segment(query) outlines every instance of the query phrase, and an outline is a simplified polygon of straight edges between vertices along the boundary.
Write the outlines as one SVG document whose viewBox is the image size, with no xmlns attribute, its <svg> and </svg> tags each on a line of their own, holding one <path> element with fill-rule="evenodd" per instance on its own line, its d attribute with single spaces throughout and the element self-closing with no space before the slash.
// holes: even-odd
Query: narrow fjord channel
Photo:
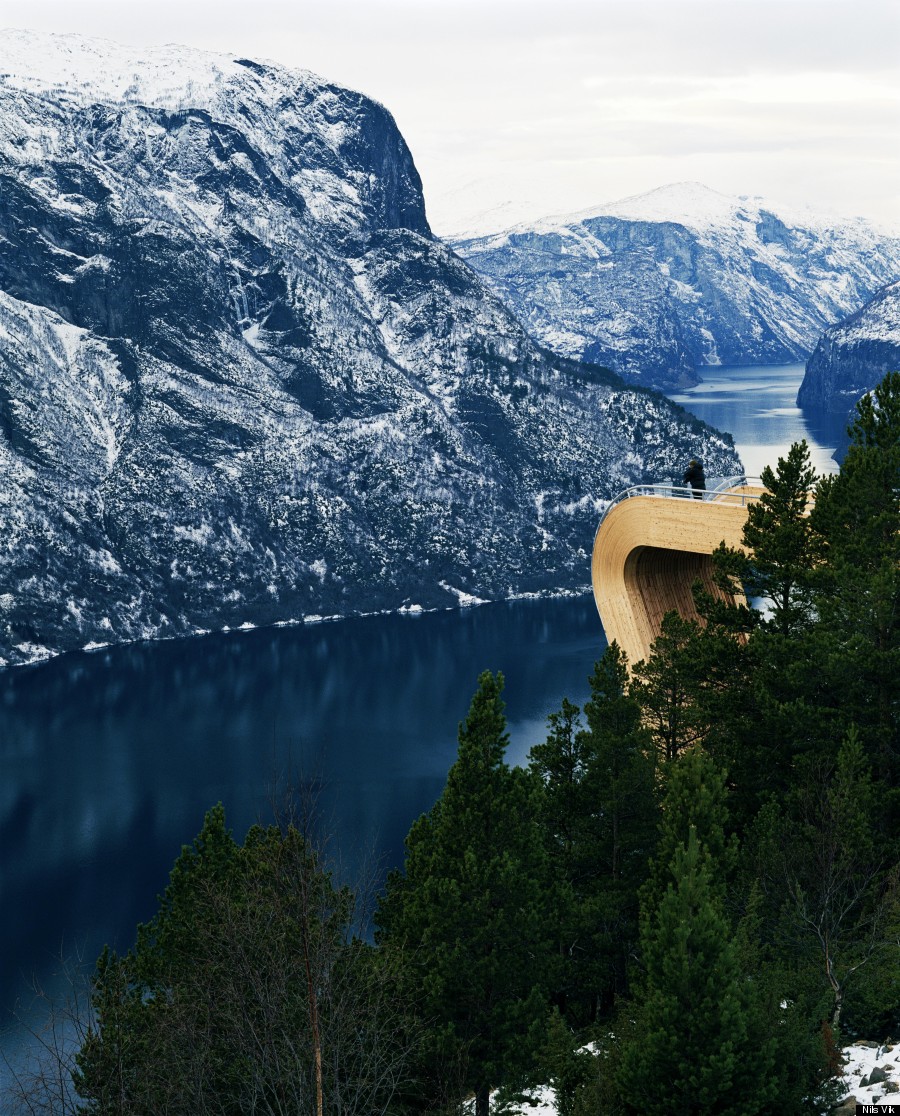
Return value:
<svg viewBox="0 0 900 1116">
<path fill-rule="evenodd" d="M 0 1007 L 3 1050 L 13 1049 L 11 1007 L 27 1004 L 29 979 L 49 980 L 61 953 L 93 959 L 105 942 L 127 950 L 137 922 L 149 918 L 178 851 L 200 829 L 205 809 L 221 800 L 237 836 L 271 815 L 272 784 L 299 777 L 315 791 L 329 847 L 351 881 L 371 857 L 379 874 L 401 861 L 403 839 L 413 819 L 433 804 L 455 755 L 457 724 L 465 713 L 480 670 L 504 671 L 513 763 L 523 761 L 531 745 L 543 739 L 547 714 L 557 709 L 564 695 L 581 705 L 588 693 L 587 677 L 605 642 L 591 596 L 545 601 L 526 600 L 415 617 L 382 616 L 309 626 L 214 635 L 187 641 L 128 646 L 61 657 L 42 665 L 0 673 Z M 835 469 L 831 454 L 842 431 L 803 414 L 793 405 L 803 365 L 774 368 L 706 369 L 704 383 L 676 400 L 709 423 L 732 431 L 748 472 L 755 475 L 799 437 L 808 438 L 819 471 Z"/>
<path fill-rule="evenodd" d="M 765 465 L 775 466 L 779 456 L 783 456 L 792 443 L 805 438 L 810 447 L 812 464 L 820 474 L 835 472 L 838 466 L 832 454 L 843 444 L 846 424 L 843 418 L 828 414 L 801 410 L 796 404 L 797 392 L 804 373 L 804 364 L 744 367 L 707 367 L 702 370 L 703 381 L 697 386 L 671 398 L 707 423 L 732 434 L 748 476 L 758 476 Z"/>
</svg>

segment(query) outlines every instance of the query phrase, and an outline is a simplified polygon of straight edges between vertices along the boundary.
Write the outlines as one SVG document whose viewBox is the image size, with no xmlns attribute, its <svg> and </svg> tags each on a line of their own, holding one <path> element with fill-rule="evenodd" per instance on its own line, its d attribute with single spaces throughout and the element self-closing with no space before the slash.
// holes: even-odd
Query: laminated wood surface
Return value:
<svg viewBox="0 0 900 1116">
<path fill-rule="evenodd" d="M 759 495 L 762 489 L 745 486 L 722 494 L 709 494 L 702 500 L 659 495 L 637 495 L 619 502 L 606 514 L 596 535 L 592 561 L 592 579 L 595 599 L 608 641 L 617 640 L 632 664 L 647 657 L 666 611 L 675 610 L 686 618 L 697 618 L 691 590 L 693 583 L 699 579 L 714 596 L 724 596 L 713 583 L 711 554 L 722 541 L 732 547 L 740 547 L 748 499 Z"/>
</svg>

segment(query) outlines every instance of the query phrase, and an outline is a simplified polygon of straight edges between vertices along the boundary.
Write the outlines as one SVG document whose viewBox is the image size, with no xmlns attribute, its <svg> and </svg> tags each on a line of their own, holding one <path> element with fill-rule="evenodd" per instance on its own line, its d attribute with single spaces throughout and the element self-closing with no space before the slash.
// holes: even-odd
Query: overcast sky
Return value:
<svg viewBox="0 0 900 1116">
<path fill-rule="evenodd" d="M 240 0 L 119 0 L 0 0 L 0 26 L 80 33 L 140 44 L 177 43 L 277 60 L 360 90 L 382 101 L 393 112 L 422 174 L 429 217 L 436 232 L 444 234 L 583 209 L 675 181 L 696 180 L 728 194 L 752 194 L 900 226 L 900 4 L 895 0 L 588 0 Z"/>
</svg>

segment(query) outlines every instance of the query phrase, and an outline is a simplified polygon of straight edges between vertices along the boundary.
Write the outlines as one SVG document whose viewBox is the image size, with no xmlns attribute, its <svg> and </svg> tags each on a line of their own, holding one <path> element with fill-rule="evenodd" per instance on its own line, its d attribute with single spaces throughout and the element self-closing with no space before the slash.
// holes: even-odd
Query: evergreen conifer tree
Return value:
<svg viewBox="0 0 900 1116">
<path fill-rule="evenodd" d="M 404 949 L 411 978 L 421 989 L 421 1012 L 431 1024 L 427 1053 L 434 1073 L 448 1063 L 462 1065 L 462 1084 L 475 1092 L 476 1116 L 487 1116 L 490 1091 L 524 1068 L 537 1023 L 547 1017 L 547 979 L 545 972 L 552 952 L 546 907 L 547 862 L 534 817 L 537 811 L 535 780 L 523 771 L 509 768 L 504 760 L 508 741 L 502 696 L 503 678 L 484 672 L 460 731 L 458 754 L 439 802 L 410 829 L 404 873 L 392 873 L 376 916 L 379 944 Z"/>
<path fill-rule="evenodd" d="M 738 860 L 738 843 L 736 837 L 726 835 L 729 814 L 726 802 L 727 789 L 724 772 L 703 749 L 696 747 L 686 752 L 671 768 L 659 824 L 659 834 L 647 881 L 641 892 L 641 911 L 653 910 L 661 901 L 671 879 L 671 866 L 678 849 L 685 846 L 691 829 L 695 831 L 704 853 L 715 867 L 713 883 L 718 889 L 719 900 L 724 903 L 727 885 L 733 880 Z"/>
<path fill-rule="evenodd" d="M 760 499 L 750 502 L 742 539 L 749 551 L 742 577 L 748 596 L 769 601 L 769 613 L 765 623 L 768 628 L 785 636 L 809 624 L 812 617 L 812 592 L 814 572 L 820 557 L 820 545 L 809 518 L 816 479 L 806 440 L 791 445 L 786 458 L 779 458 L 775 470 L 768 466 L 762 470 L 761 479 L 765 489 Z"/>
<path fill-rule="evenodd" d="M 858 403 L 855 419 L 850 428 L 851 444 L 838 476 L 824 478 L 818 487 L 812 520 L 823 541 L 825 561 L 820 591 L 816 603 L 822 620 L 819 653 L 820 678 L 840 708 L 844 732 L 854 722 L 875 759 L 881 778 L 900 786 L 900 722 L 895 714 L 900 697 L 900 372 L 892 373 Z"/>
<path fill-rule="evenodd" d="M 653 641 L 649 658 L 634 665 L 631 693 L 639 702 L 644 712 L 644 721 L 656 741 L 660 758 L 668 763 L 674 760 L 683 749 L 707 735 L 710 725 L 699 694 L 705 682 L 702 664 L 698 660 L 698 639 L 701 629 L 696 621 L 683 618 L 674 610 L 663 616 L 660 635 Z"/>
<path fill-rule="evenodd" d="M 588 910 L 596 923 L 597 961 L 604 965 L 599 986 L 605 1010 L 610 1010 L 614 998 L 626 993 L 627 963 L 636 946 L 638 926 L 638 892 L 647 875 L 648 864 L 656 843 L 658 818 L 657 753 L 649 731 L 644 727 L 641 706 L 629 691 L 626 658 L 614 642 L 596 665 L 590 679 L 591 696 L 584 709 L 588 724 L 586 738 L 590 756 L 584 785 L 595 814 L 593 850 L 597 873 L 594 899 Z"/>
<path fill-rule="evenodd" d="M 734 845 L 724 837 L 724 782 L 709 758 L 695 748 L 674 763 L 667 794 L 654 876 L 642 892 L 641 951 L 643 971 L 634 1006 L 637 1024 L 623 1051 L 617 1077 L 623 1103 L 632 1110 L 664 1116 L 752 1116 L 769 1110 L 773 1095 L 771 1069 L 773 1046 L 766 1034 L 757 988 L 741 969 L 740 956 L 725 909 L 726 880 L 734 857 Z"/>
<path fill-rule="evenodd" d="M 743 533 L 744 551 L 720 547 L 713 556 L 718 570 L 751 599 L 763 599 L 766 613 L 752 611 L 756 621 L 741 628 L 750 638 L 735 646 L 736 661 L 731 661 L 734 683 L 716 710 L 709 747 L 727 766 L 737 792 L 732 811 L 738 823 L 747 825 L 768 794 L 784 794 L 790 783 L 795 755 L 828 746 L 831 715 L 822 690 L 816 603 L 817 589 L 821 575 L 822 545 L 810 515 L 816 478 L 806 442 L 794 443 L 775 469 L 767 467 L 761 472 L 765 490 L 761 498 L 750 503 Z"/>
<path fill-rule="evenodd" d="M 232 839 L 220 805 L 209 812 L 199 837 L 179 856 L 155 917 L 139 928 L 136 946 L 123 957 L 105 949 L 98 963 L 92 991 L 93 1020 L 77 1058 L 76 1088 L 93 1116 L 204 1116 L 222 1113 L 338 1112 L 368 1116 L 388 1110 L 405 1069 L 408 1028 L 395 978 L 352 933 L 353 897 L 345 888 L 336 888 L 298 829 L 253 826 L 241 847 Z"/>
<path fill-rule="evenodd" d="M 637 936 L 637 895 L 656 836 L 655 754 L 648 732 L 642 727 L 640 706 L 627 692 L 628 677 L 625 656 L 614 642 L 595 665 L 590 679 L 591 697 L 584 709 L 589 727 L 582 729 L 577 708 L 565 700 L 559 713 L 551 715 L 548 740 L 530 750 L 530 767 L 540 778 L 543 788 L 540 817 L 558 897 L 555 905 L 561 960 L 556 986 L 557 1000 L 570 1022 L 578 1026 L 590 1022 L 625 989 L 625 963 Z"/>
</svg>

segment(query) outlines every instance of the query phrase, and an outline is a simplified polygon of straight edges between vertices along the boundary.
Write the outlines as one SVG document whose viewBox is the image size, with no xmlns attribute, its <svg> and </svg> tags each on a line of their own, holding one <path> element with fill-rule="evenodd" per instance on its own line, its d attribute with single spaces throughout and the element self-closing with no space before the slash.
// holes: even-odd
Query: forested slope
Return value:
<svg viewBox="0 0 900 1116">
<path fill-rule="evenodd" d="M 849 452 L 839 474 L 816 480 L 803 442 L 763 476 L 768 492 L 750 508 L 743 549 L 718 551 L 718 572 L 766 603 L 764 612 L 698 597 L 705 623 L 669 615 L 647 661 L 630 665 L 614 643 L 595 666 L 584 710 L 565 700 L 523 769 L 509 767 L 502 676 L 484 672 L 459 735 L 459 750 L 442 795 L 409 832 L 405 867 L 391 875 L 377 907 L 375 945 L 355 937 L 349 895 L 337 890 L 297 828 L 253 829 L 241 848 L 226 831 L 220 808 L 178 861 L 158 913 L 125 957 L 103 954 L 92 985 L 93 1027 L 84 1038 L 74 1084 L 96 1113 L 278 1111 L 281 1096 L 311 1110 L 325 1097 L 349 1112 L 487 1114 L 494 1089 L 508 1105 L 527 1087 L 551 1082 L 560 1116 L 687 1112 L 702 1116 L 823 1115 L 842 1093 L 840 1045 L 854 1034 L 885 1043 L 900 1024 L 900 466 L 900 374 L 893 374 L 858 405 Z M 349 1057 L 346 1027 L 363 1024 L 365 1042 Z M 209 1027 L 211 994 L 219 1027 Z M 880 1079 L 891 1092 L 890 1064 Z"/>
</svg>

